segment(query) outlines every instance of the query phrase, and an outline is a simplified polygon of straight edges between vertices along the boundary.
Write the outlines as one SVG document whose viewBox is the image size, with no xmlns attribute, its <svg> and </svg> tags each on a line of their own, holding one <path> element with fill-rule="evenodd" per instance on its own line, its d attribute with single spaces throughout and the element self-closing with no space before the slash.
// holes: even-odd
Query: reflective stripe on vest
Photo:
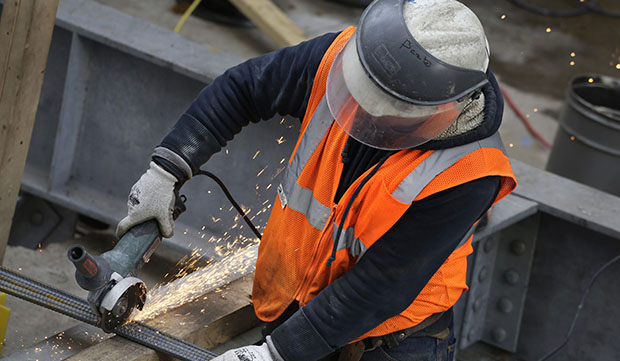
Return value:
<svg viewBox="0 0 620 361">
<path fill-rule="evenodd" d="M 314 198 L 311 190 L 297 184 L 297 180 L 301 172 L 311 156 L 332 124 L 333 120 L 324 96 L 314 113 L 302 138 L 290 164 L 286 168 L 282 182 L 278 187 L 277 191 L 282 207 L 287 206 L 296 211 L 304 214 L 310 225 L 319 230 L 324 228 L 330 213 L 331 209 L 324 205 Z"/>
<path fill-rule="evenodd" d="M 435 151 L 430 155 L 407 176 L 401 182 L 397 188 L 393 191 L 392 196 L 403 203 L 412 203 L 427 185 L 438 175 L 452 166 L 462 158 L 481 148 L 496 148 L 501 150 L 505 154 L 506 152 L 498 132 L 491 136 L 482 140 L 456 147 Z M 337 243 L 337 250 L 348 249 L 351 256 L 356 257 L 358 262 L 368 249 L 359 238 L 354 237 L 354 227 L 347 227 L 340 233 L 340 238 Z M 465 235 L 456 248 L 457 249 L 464 245 L 474 232 L 477 225 L 476 222 Z M 334 221 L 333 226 L 332 240 L 334 239 L 338 229 L 338 224 Z"/>
<path fill-rule="evenodd" d="M 452 166 L 462 158 L 482 148 L 496 148 L 506 154 L 505 150 L 498 132 L 489 137 L 472 143 L 451 148 L 435 151 L 429 156 L 406 177 L 392 193 L 394 197 L 403 203 L 411 203 L 434 178 L 441 173 Z"/>
</svg>

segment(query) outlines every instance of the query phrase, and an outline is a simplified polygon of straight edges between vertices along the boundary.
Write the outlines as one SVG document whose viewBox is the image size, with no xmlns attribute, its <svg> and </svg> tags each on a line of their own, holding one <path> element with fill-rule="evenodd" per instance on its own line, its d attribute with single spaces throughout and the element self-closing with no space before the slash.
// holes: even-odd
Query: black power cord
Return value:
<svg viewBox="0 0 620 361">
<path fill-rule="evenodd" d="M 574 9 L 562 10 L 554 10 L 540 7 L 527 3 L 522 0 L 507 0 L 510 2 L 523 9 L 542 16 L 553 17 L 569 17 L 582 15 L 588 12 L 593 12 L 612 17 L 620 17 L 620 12 L 604 9 L 598 6 L 595 0 L 586 1 L 576 0 L 579 7 Z"/>
<path fill-rule="evenodd" d="M 222 181 L 216 176 L 212 173 L 204 170 L 200 170 L 197 174 L 206 176 L 214 180 L 220 187 L 227 198 L 240 215 L 242 216 L 244 220 L 256 236 L 260 239 L 263 238 L 261 234 L 256 228 L 251 221 L 247 216 L 247 215 L 240 206 L 235 200 Z"/>
<path fill-rule="evenodd" d="M 537 361 L 544 361 L 550 358 L 555 354 L 567 344 L 574 330 L 575 325 L 582 309 L 585 301 L 590 291 L 592 286 L 599 275 L 606 269 L 616 262 L 620 260 L 620 254 L 615 257 L 603 265 L 594 275 L 591 279 L 589 283 L 582 296 L 581 301 L 577 307 L 574 317 L 566 336 L 563 342 Z"/>
</svg>

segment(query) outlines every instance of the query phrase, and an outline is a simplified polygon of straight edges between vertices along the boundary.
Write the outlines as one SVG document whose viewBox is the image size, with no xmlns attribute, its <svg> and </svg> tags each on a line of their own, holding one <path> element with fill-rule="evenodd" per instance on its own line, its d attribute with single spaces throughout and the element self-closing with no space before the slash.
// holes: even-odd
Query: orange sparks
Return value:
<svg viewBox="0 0 620 361">
<path fill-rule="evenodd" d="M 182 277 L 165 285 L 155 288 L 149 292 L 143 311 L 133 314 L 133 320 L 140 321 L 151 319 L 169 310 L 204 296 L 204 294 L 212 291 L 231 281 L 251 272 L 254 270 L 258 246 L 254 244 L 238 250 L 231 249 L 237 242 L 246 240 L 237 239 L 233 242 L 216 247 L 216 251 L 222 259 L 196 271 L 197 264 L 202 258 L 201 254 L 196 251 L 179 262 L 184 267 L 176 273 Z"/>
</svg>

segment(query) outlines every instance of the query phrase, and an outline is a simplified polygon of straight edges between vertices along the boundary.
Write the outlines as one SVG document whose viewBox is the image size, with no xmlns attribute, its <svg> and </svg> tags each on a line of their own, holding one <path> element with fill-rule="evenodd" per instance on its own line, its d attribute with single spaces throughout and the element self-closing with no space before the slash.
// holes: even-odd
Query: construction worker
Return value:
<svg viewBox="0 0 620 361">
<path fill-rule="evenodd" d="M 287 114 L 302 119 L 300 135 L 277 190 L 278 194 L 259 248 L 252 297 L 257 316 L 269 324 L 265 343 L 231 350 L 215 360 L 275 360 L 298 361 L 328 359 L 355 360 L 452 360 L 456 341 L 453 332 L 452 307 L 466 289 L 466 258 L 472 251 L 471 235 L 474 225 L 494 203 L 515 189 L 516 182 L 497 131 L 502 120 L 503 102 L 496 80 L 488 69 L 489 47 L 482 26 L 471 10 L 455 0 L 376 0 L 364 11 L 358 29 L 351 27 L 339 33 L 332 33 L 246 61 L 221 75 L 199 95 L 154 152 L 149 169 L 131 189 L 128 216 L 119 223 L 118 236 L 146 219 L 157 218 L 163 235 L 169 238 L 173 232 L 172 206 L 174 185 L 188 181 L 208 159 L 248 123 Z"/>
</svg>

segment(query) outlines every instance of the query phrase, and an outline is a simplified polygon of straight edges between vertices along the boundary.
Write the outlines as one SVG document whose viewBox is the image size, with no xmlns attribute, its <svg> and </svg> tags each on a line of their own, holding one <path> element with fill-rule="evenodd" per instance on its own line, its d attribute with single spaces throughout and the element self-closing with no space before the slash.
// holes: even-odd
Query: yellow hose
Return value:
<svg viewBox="0 0 620 361">
<path fill-rule="evenodd" d="M 200 3 L 203 0 L 194 0 L 193 2 L 187 9 L 177 24 L 174 29 L 174 32 L 179 32 L 183 26 L 186 21 Z"/>
</svg>

